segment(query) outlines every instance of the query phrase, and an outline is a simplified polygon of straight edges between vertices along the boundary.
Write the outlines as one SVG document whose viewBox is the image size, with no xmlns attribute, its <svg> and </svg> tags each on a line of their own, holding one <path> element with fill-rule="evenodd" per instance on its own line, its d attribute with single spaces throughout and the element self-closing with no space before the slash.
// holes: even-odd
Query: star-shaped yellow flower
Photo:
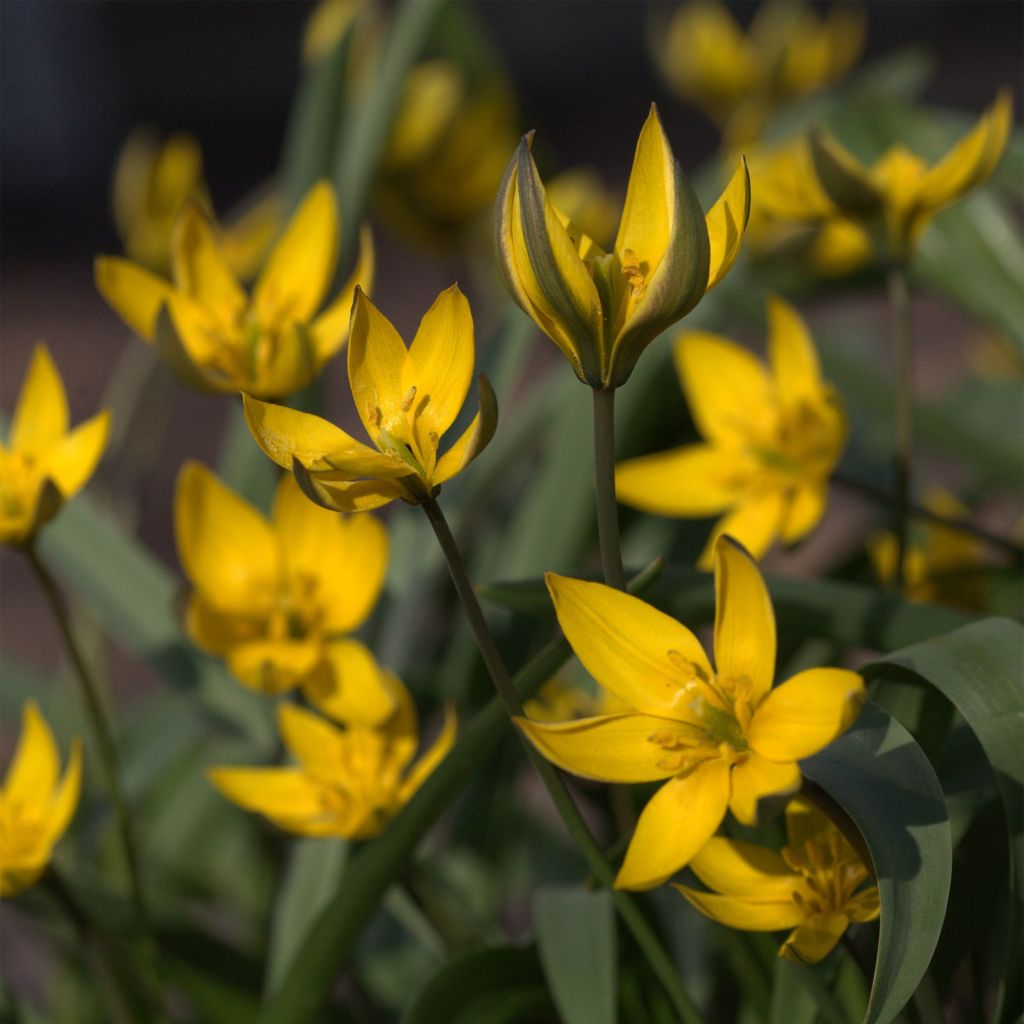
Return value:
<svg viewBox="0 0 1024 1024">
<path fill-rule="evenodd" d="M 96 287 L 123 320 L 147 342 L 155 343 L 172 369 L 188 383 L 200 389 L 282 397 L 306 387 L 347 340 L 350 308 L 356 286 L 371 287 L 374 263 L 372 242 L 368 228 L 362 231 L 359 257 L 354 271 L 334 301 L 318 313 L 334 275 L 338 242 L 338 216 L 334 190 L 324 181 L 311 188 L 274 247 L 250 294 L 240 286 L 225 256 L 214 223 L 197 203 L 188 203 L 176 217 L 171 244 L 172 282 L 118 257 L 98 257 L 95 266 Z"/>
<path fill-rule="evenodd" d="M 580 380 L 596 388 L 615 388 L 626 382 L 642 351 L 655 337 L 685 315 L 725 276 L 737 257 L 749 210 L 750 186 L 743 160 L 728 186 L 706 217 L 673 155 L 653 104 L 639 137 L 622 216 L 613 249 L 607 254 L 549 201 L 531 154 L 529 137 L 521 143 L 508 168 L 498 196 L 496 232 L 500 267 L 512 297 L 566 356 Z"/>
<path fill-rule="evenodd" d="M 775 297 L 768 301 L 768 370 L 745 348 L 719 335 L 700 332 L 682 334 L 675 345 L 676 366 L 694 421 L 706 441 L 621 463 L 616 472 L 617 495 L 623 503 L 657 514 L 688 517 L 724 515 L 715 528 L 698 564 L 709 569 L 717 537 L 727 532 L 759 559 L 777 537 L 790 544 L 808 533 L 822 517 L 826 505 L 828 478 L 842 452 L 847 426 L 835 390 L 822 380 L 817 354 L 805 324 L 792 307 Z"/>
<path fill-rule="evenodd" d="M 684 626 L 639 599 L 607 586 L 548 574 L 547 581 L 561 628 L 584 666 L 604 688 L 630 708 L 628 712 L 550 724 L 517 719 L 517 723 L 542 755 L 566 770 L 588 778 L 617 783 L 666 781 L 643 810 L 615 883 L 619 889 L 646 889 L 660 884 L 689 862 L 716 830 L 728 808 L 743 824 L 755 824 L 761 799 L 795 793 L 802 782 L 798 762 L 818 752 L 845 731 L 856 718 L 864 700 L 864 683 L 855 672 L 830 668 L 807 669 L 773 689 L 776 643 L 773 607 L 755 563 L 731 537 L 720 537 L 715 548 L 716 613 L 713 668 L 696 637 Z"/>
<path fill-rule="evenodd" d="M 53 734 L 34 701 L 29 701 L 23 706 L 21 732 L 16 750 L 0 791 L 0 896 L 8 897 L 31 885 L 37 880 L 51 860 L 53 848 L 66 829 L 76 809 L 80 793 L 82 766 L 82 748 L 78 738 L 73 740 L 67 765 L 61 779 L 59 752 Z"/>
<path fill-rule="evenodd" d="M 45 345 L 37 344 L 18 399 L 7 445 L 0 443 L 0 544 L 22 544 L 30 540 L 37 530 L 58 512 L 61 506 L 85 485 L 94 472 L 108 441 L 111 415 L 105 409 L 70 431 L 67 393 L 58 370 Z"/>
<path fill-rule="evenodd" d="M 877 885 L 861 886 L 871 877 L 867 866 L 837 827 L 806 799 L 797 797 L 788 804 L 785 815 L 788 845 L 779 853 L 751 843 L 714 837 L 691 859 L 689 867 L 712 892 L 704 892 L 680 885 L 675 886 L 696 909 L 727 927 L 750 931 L 792 930 L 780 948 L 779 955 L 794 962 L 817 963 L 832 950 L 850 924 L 875 920 L 879 915 L 879 895 Z"/>
<path fill-rule="evenodd" d="M 423 317 L 409 349 L 389 322 L 358 288 L 353 309 L 348 361 L 349 382 L 359 416 L 375 447 L 366 445 L 320 417 L 245 397 L 245 411 L 250 430 L 268 457 L 295 474 L 307 497 L 328 508 L 348 512 L 377 508 L 397 498 L 415 504 L 437 493 L 439 486 L 466 467 L 490 441 L 497 423 L 497 404 L 488 380 L 479 376 L 480 411 L 459 439 L 442 455 L 439 450 L 442 438 L 456 420 L 471 385 L 474 361 L 473 321 L 468 303 L 456 284 L 441 294 Z"/>
</svg>

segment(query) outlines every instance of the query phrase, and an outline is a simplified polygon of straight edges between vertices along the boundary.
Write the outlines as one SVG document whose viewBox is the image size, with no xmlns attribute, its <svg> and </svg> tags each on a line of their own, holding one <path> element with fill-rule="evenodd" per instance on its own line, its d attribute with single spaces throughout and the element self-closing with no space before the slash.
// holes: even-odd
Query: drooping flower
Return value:
<svg viewBox="0 0 1024 1024">
<path fill-rule="evenodd" d="M 832 950 L 850 924 L 871 921 L 880 915 L 878 886 L 868 883 L 872 875 L 854 848 L 833 823 L 807 800 L 799 797 L 792 800 L 785 811 L 788 845 L 779 853 L 751 843 L 714 837 L 691 859 L 689 867 L 712 892 L 705 892 L 680 885 L 674 885 L 698 911 L 728 927 L 748 931 L 792 930 L 778 951 L 780 956 L 796 962 L 817 963 Z"/>
<path fill-rule="evenodd" d="M 40 343 L 35 348 L 17 403 L 7 444 L 0 443 L 0 544 L 22 544 L 30 541 L 36 531 L 57 513 L 64 502 L 74 496 L 90 479 L 107 445 L 110 426 L 110 411 L 103 410 L 69 431 L 69 411 L 66 392 L 60 374 L 45 345 Z"/>
<path fill-rule="evenodd" d="M 212 207 L 204 175 L 201 149 L 193 136 L 177 132 L 160 142 L 147 129 L 135 130 L 125 142 L 118 159 L 113 182 L 113 208 L 115 223 L 129 259 L 156 273 L 165 274 L 170 271 L 172 231 L 177 217 L 189 202 L 195 203 L 212 218 Z M 282 220 L 281 200 L 274 194 L 268 194 L 255 202 L 240 215 L 217 229 L 218 247 L 226 263 L 238 278 L 249 281 L 256 273 Z"/>
<path fill-rule="evenodd" d="M 618 233 L 612 251 L 607 254 L 549 201 L 530 151 L 530 137 L 523 140 L 510 163 L 496 203 L 496 233 L 499 262 L 509 293 L 544 333 L 558 345 L 580 380 L 596 388 L 616 388 L 627 380 L 643 349 L 658 335 L 689 312 L 726 274 L 737 257 L 749 210 L 750 187 L 743 160 L 726 189 L 706 217 L 673 155 L 653 105 L 639 138 Z"/>
<path fill-rule="evenodd" d="M 301 684 L 306 696 L 329 714 L 340 714 L 351 691 L 374 674 L 367 668 L 368 650 L 347 636 L 360 626 L 374 606 L 383 583 L 388 553 L 388 537 L 382 524 L 371 516 L 349 518 L 326 512 L 305 499 L 292 476 L 284 476 L 278 486 L 270 520 L 221 482 L 209 469 L 196 462 L 186 462 L 178 476 L 175 497 L 175 531 L 180 560 L 192 585 L 185 616 L 187 632 L 199 648 L 224 659 L 233 675 L 248 688 L 277 695 Z M 388 713 L 391 705 L 383 699 L 377 703 Z"/>
<path fill-rule="evenodd" d="M 597 682 L 630 708 L 628 712 L 552 724 L 515 720 L 540 753 L 563 769 L 588 778 L 617 783 L 666 781 L 643 810 L 615 883 L 621 889 L 645 889 L 661 884 L 692 859 L 718 827 L 728 809 L 744 824 L 756 824 L 761 801 L 795 793 L 802 782 L 798 762 L 818 752 L 849 728 L 859 713 L 865 694 L 862 678 L 846 669 L 818 668 L 804 671 L 772 689 L 776 646 L 774 615 L 768 592 L 753 560 L 729 537 L 720 537 L 715 546 L 716 609 L 713 668 L 695 636 L 686 627 L 637 598 L 607 586 L 548 574 L 547 581 L 561 628 L 578 657 Z"/>
<path fill-rule="evenodd" d="M 16 750 L 0 791 L 0 896 L 8 897 L 34 884 L 51 860 L 53 849 L 67 828 L 79 801 L 82 767 L 81 740 L 73 739 L 64 773 L 60 778 L 60 758 L 55 738 L 33 700 L 23 705 L 21 732 Z"/>
<path fill-rule="evenodd" d="M 616 468 L 616 489 L 621 502 L 655 514 L 689 517 L 722 515 L 698 563 L 709 569 L 718 535 L 730 534 L 759 559 L 777 538 L 789 544 L 806 535 L 820 521 L 826 506 L 829 476 L 840 456 L 846 437 L 846 422 L 834 389 L 822 380 L 818 358 L 805 324 L 792 307 L 776 297 L 768 300 L 768 370 L 747 350 L 724 337 L 702 332 L 681 334 L 675 348 L 677 371 L 693 417 L 705 441 L 624 462 Z"/>
<path fill-rule="evenodd" d="M 497 423 L 497 404 L 487 377 L 479 375 L 480 410 L 465 432 L 443 455 L 439 454 L 440 441 L 458 416 L 470 387 L 474 362 L 473 324 L 469 304 L 455 284 L 440 295 L 423 318 L 408 350 L 392 325 L 358 288 L 353 309 L 348 362 L 349 381 L 358 414 L 375 447 L 366 445 L 320 417 L 245 397 L 245 411 L 250 430 L 268 457 L 287 470 L 292 470 L 308 497 L 327 508 L 348 512 L 377 508 L 397 498 L 415 504 L 437 493 L 439 486 L 466 467 L 489 443 Z"/>
<path fill-rule="evenodd" d="M 457 724 L 453 710 L 447 706 L 442 730 L 431 746 L 412 764 L 420 740 L 416 712 L 408 693 L 394 674 L 379 669 L 397 709 L 384 723 L 368 723 L 356 713 L 347 717 L 345 728 L 339 728 L 317 715 L 289 703 L 278 705 L 278 725 L 284 745 L 298 764 L 286 767 L 223 767 L 210 770 L 209 779 L 229 799 L 248 810 L 258 813 L 286 831 L 309 836 L 338 836 L 355 840 L 371 839 L 411 797 L 448 753 L 455 739 Z"/>
<path fill-rule="evenodd" d="M 200 389 L 282 397 L 306 387 L 347 340 L 350 308 L 356 286 L 371 287 L 374 263 L 372 241 L 367 227 L 362 230 L 357 266 L 337 297 L 318 314 L 333 277 L 337 258 L 338 218 L 334 190 L 324 181 L 312 188 L 282 233 L 249 295 L 239 284 L 217 239 L 217 228 L 200 206 L 189 202 L 177 216 L 171 237 L 172 283 L 137 265 L 117 257 L 97 257 L 94 276 L 100 293 L 126 323 L 147 342 L 155 343 L 172 369 L 188 383 Z"/>
</svg>

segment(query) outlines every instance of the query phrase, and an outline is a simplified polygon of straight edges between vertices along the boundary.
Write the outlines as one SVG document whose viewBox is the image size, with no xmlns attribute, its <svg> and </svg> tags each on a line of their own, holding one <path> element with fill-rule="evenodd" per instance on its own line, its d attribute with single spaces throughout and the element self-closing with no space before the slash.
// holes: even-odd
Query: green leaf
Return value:
<svg viewBox="0 0 1024 1024">
<path fill-rule="evenodd" d="M 574 886 L 549 886 L 539 890 L 535 896 L 534 913 L 541 963 L 553 997 L 564 1024 L 615 1024 L 617 1017 L 617 959 L 614 909 L 610 892 L 606 890 L 590 891 Z"/>
<path fill-rule="evenodd" d="M 954 705 L 977 737 L 993 773 L 1005 816 L 1010 840 L 1011 871 L 1009 904 L 1011 911 L 1010 940 L 1007 944 L 1008 977 L 1018 963 L 1022 940 L 1021 901 L 1024 896 L 1024 720 L 1024 627 L 1011 620 L 993 618 L 970 624 L 951 633 L 895 652 L 864 670 L 865 677 L 884 688 L 887 682 L 902 682 L 910 678 L 936 688 Z M 1019 1014 L 1019 1005 L 1006 1008 L 1014 1015 Z"/>
<path fill-rule="evenodd" d="M 769 1024 L 814 1024 L 818 1019 L 819 1003 L 817 998 L 825 984 L 812 967 L 795 963 L 779 958 L 775 964 L 770 1007 Z M 825 1013 L 824 1018 L 837 1024 L 849 1024 L 844 1013 L 837 1017 Z"/>
<path fill-rule="evenodd" d="M 545 986 L 539 958 L 534 948 L 503 947 L 470 952 L 455 957 L 436 974 L 419 995 L 409 1012 L 403 1015 L 402 1024 L 545 1024 L 558 1024 L 559 1020 Z"/>
<path fill-rule="evenodd" d="M 875 869 L 880 894 L 881 914 L 877 961 L 865 1024 L 885 1024 L 892 1021 L 918 988 L 934 952 L 944 919 L 952 871 L 952 852 L 948 818 L 940 784 L 928 760 L 907 731 L 897 721 L 869 701 L 852 729 L 819 754 L 801 763 L 803 773 L 826 792 L 850 816 L 863 837 Z"/>
</svg>

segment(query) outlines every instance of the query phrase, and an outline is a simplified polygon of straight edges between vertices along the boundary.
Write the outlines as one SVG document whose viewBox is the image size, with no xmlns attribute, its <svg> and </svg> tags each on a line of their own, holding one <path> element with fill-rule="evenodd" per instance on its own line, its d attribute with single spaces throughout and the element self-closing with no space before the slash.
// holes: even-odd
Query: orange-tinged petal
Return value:
<svg viewBox="0 0 1024 1024">
<path fill-rule="evenodd" d="M 768 323 L 768 355 L 776 391 L 782 401 L 790 405 L 796 405 L 803 401 L 819 402 L 822 391 L 821 371 L 817 353 L 805 323 L 793 307 L 776 296 L 770 296 L 767 303 Z"/>
<path fill-rule="evenodd" d="M 36 702 L 30 699 L 22 706 L 22 725 L 15 753 L 4 782 L 2 792 L 4 801 L 10 804 L 19 804 L 29 807 L 37 807 L 47 802 L 58 781 L 60 764 L 58 748 L 52 731 L 40 712 Z"/>
<path fill-rule="evenodd" d="M 716 608 L 714 636 L 714 653 L 718 676 L 725 677 L 742 684 L 754 705 L 769 691 L 774 678 L 776 651 L 776 631 L 774 614 L 768 591 L 754 561 L 742 547 L 728 535 L 717 540 L 715 548 L 715 574 Z M 778 758 L 778 760 L 795 760 L 795 758 Z"/>
<path fill-rule="evenodd" d="M 383 672 L 370 651 L 358 641 L 347 639 L 330 642 L 325 648 L 323 665 L 303 682 L 303 694 L 317 709 L 338 722 L 373 727 L 381 725 L 397 710 L 397 702 Z"/>
<path fill-rule="evenodd" d="M 129 327 L 144 340 L 151 342 L 155 340 L 156 321 L 160 310 L 174 296 L 174 288 L 165 280 L 135 264 L 122 258 L 100 256 L 94 262 L 94 274 L 96 287 L 106 301 Z"/>
<path fill-rule="evenodd" d="M 781 856 L 774 851 L 752 843 L 727 839 L 716 836 L 711 838 L 691 860 L 688 866 L 705 886 L 725 895 L 754 898 L 759 901 L 786 900 L 800 883 L 800 877 L 790 870 Z"/>
<path fill-rule="evenodd" d="M 669 516 L 699 517 L 715 515 L 728 509 L 737 501 L 739 487 L 749 472 L 749 463 L 745 456 L 736 451 L 703 444 L 693 444 L 661 453 L 629 460 L 616 466 L 616 493 L 619 501 L 650 513 Z"/>
<path fill-rule="evenodd" d="M 78 492 L 91 477 L 105 450 L 110 434 L 110 412 L 103 410 L 77 427 L 64 437 L 45 457 L 46 473 L 56 484 L 65 498 L 69 498 Z"/>
<path fill-rule="evenodd" d="M 599 583 L 584 582 L 548 573 L 545 577 L 561 628 L 583 665 L 602 686 L 629 707 L 646 714 L 686 720 L 690 703 L 699 692 L 700 680 L 710 678 L 710 666 L 697 638 L 682 624 L 635 597 Z"/>
<path fill-rule="evenodd" d="M 753 752 L 746 759 L 734 767 L 732 774 L 732 786 L 729 806 L 734 817 L 743 824 L 750 826 L 757 825 L 761 819 L 759 802 L 768 798 L 781 798 L 791 795 L 799 790 L 801 783 L 801 774 L 795 762 L 773 762 Z"/>
<path fill-rule="evenodd" d="M 515 722 L 545 758 L 567 771 L 586 778 L 615 783 L 633 783 L 657 781 L 668 778 L 679 771 L 679 762 L 670 757 L 666 747 L 673 739 L 695 745 L 703 739 L 703 733 L 695 727 L 669 719 L 636 713 L 578 719 L 559 723 L 536 722 L 525 718 L 514 718 Z"/>
<path fill-rule="evenodd" d="M 225 325 L 233 324 L 245 308 L 248 299 L 220 251 L 213 227 L 205 213 L 193 202 L 186 205 L 176 219 L 172 233 L 171 250 L 173 275 L 177 288 L 214 312 Z"/>
<path fill-rule="evenodd" d="M 726 759 L 711 757 L 664 784 L 650 800 L 640 816 L 623 864 L 615 881 L 616 889 L 649 889 L 663 883 L 688 863 L 714 833 L 724 816 L 728 803 L 730 770 Z"/>
<path fill-rule="evenodd" d="M 348 354 L 348 376 L 357 411 L 369 436 L 376 440 L 384 428 L 403 436 L 405 415 L 408 409 L 402 409 L 409 390 L 402 390 L 402 374 L 407 354 L 406 347 L 392 324 L 357 287 L 353 309 Z"/>
<path fill-rule="evenodd" d="M 794 927 L 802 921 L 805 913 L 793 900 L 763 901 L 748 897 L 726 896 L 702 892 L 675 883 L 675 888 L 686 898 L 689 903 L 706 916 L 729 928 L 748 931 L 774 931 Z"/>
<path fill-rule="evenodd" d="M 801 672 L 771 691 L 756 710 L 747 735 L 749 744 L 765 758 L 780 762 L 800 760 L 816 753 L 845 732 L 857 718 L 865 700 L 865 690 L 862 678 L 856 672 L 835 668 L 815 668 Z"/>
<path fill-rule="evenodd" d="M 780 951 L 780 956 L 793 962 L 811 964 L 819 962 L 834 948 L 849 925 L 849 919 L 843 913 L 821 913 L 809 916 L 788 936 Z"/>
<path fill-rule="evenodd" d="M 69 416 L 66 392 L 59 372 L 46 346 L 40 342 L 35 347 L 19 396 L 11 427 L 10 438 L 10 449 L 38 458 L 42 457 L 63 438 L 68 428 Z"/>
<path fill-rule="evenodd" d="M 336 353 L 347 342 L 355 292 L 357 286 L 367 295 L 372 293 L 375 277 L 375 249 L 370 226 L 365 224 L 360 227 L 358 255 L 355 268 L 336 298 L 309 326 L 318 365 L 322 365 Z"/>
<path fill-rule="evenodd" d="M 741 157 L 739 166 L 722 194 L 706 215 L 706 220 L 710 246 L 710 261 L 707 288 L 708 292 L 723 279 L 732 267 L 739 253 L 744 232 L 749 218 L 750 208 L 750 178 L 745 159 Z"/>
</svg>

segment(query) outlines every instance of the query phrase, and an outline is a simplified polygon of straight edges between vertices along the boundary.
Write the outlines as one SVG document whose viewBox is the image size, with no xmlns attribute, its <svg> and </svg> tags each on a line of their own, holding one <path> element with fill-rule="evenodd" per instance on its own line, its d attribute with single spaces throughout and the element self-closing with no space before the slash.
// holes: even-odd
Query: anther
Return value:
<svg viewBox="0 0 1024 1024">
<path fill-rule="evenodd" d="M 401 409 L 403 412 L 407 412 L 411 409 L 416 397 L 417 389 L 415 385 L 410 388 L 408 392 L 401 402 Z"/>
</svg>

